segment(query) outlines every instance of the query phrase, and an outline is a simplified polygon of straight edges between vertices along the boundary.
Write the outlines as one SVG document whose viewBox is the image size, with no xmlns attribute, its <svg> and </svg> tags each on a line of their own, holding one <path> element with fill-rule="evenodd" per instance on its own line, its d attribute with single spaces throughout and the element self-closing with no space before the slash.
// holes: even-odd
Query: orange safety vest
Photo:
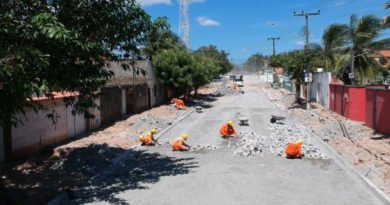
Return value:
<svg viewBox="0 0 390 205">
<path fill-rule="evenodd" d="M 288 158 L 289 157 L 295 158 L 298 157 L 302 157 L 302 155 L 301 144 L 293 143 L 289 143 L 287 146 L 285 151 Z"/>
<path fill-rule="evenodd" d="M 184 110 L 185 106 L 184 101 L 179 99 L 176 99 L 175 102 L 176 107 L 179 108 L 183 108 Z"/>
<path fill-rule="evenodd" d="M 227 124 L 224 124 L 220 129 L 220 135 L 223 136 L 229 136 L 237 134 L 234 128 L 232 128 L 234 127 Z"/>
<path fill-rule="evenodd" d="M 180 137 L 176 138 L 176 139 L 172 141 L 171 146 L 172 144 L 172 150 L 175 151 L 182 151 L 186 149 L 186 146 L 184 144 L 184 139 L 181 137 Z"/>
<path fill-rule="evenodd" d="M 233 90 L 236 91 L 237 91 L 237 84 L 235 83 L 233 83 Z"/>
<path fill-rule="evenodd" d="M 140 138 L 139 139 L 140 142 L 144 145 L 153 145 L 154 141 L 155 141 L 152 133 L 150 132 L 148 132 Z"/>
</svg>

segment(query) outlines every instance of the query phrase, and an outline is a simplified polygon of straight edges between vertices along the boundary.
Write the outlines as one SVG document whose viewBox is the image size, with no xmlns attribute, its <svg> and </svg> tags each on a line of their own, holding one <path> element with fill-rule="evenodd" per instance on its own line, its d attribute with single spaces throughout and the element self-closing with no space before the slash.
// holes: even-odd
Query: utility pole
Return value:
<svg viewBox="0 0 390 205">
<path fill-rule="evenodd" d="M 310 102 L 309 104 L 310 98 L 310 73 L 308 65 L 308 58 L 309 40 L 309 16 L 320 15 L 320 10 L 317 11 L 319 12 L 309 13 L 303 11 L 300 13 L 296 13 L 294 10 L 294 16 L 304 16 L 306 25 L 305 28 L 306 41 L 305 48 L 305 61 L 307 76 L 307 102 L 306 109 L 309 110 L 310 110 Z"/>
<path fill-rule="evenodd" d="M 189 29 L 190 31 L 189 18 L 189 0 L 180 0 L 180 8 L 179 27 L 179 35 L 183 41 L 187 49 L 190 50 L 190 34 Z"/>
<path fill-rule="evenodd" d="M 273 42 L 273 56 L 277 55 L 276 54 L 275 47 L 275 40 L 280 40 L 280 37 L 272 37 L 268 38 L 268 40 L 272 40 Z"/>
</svg>

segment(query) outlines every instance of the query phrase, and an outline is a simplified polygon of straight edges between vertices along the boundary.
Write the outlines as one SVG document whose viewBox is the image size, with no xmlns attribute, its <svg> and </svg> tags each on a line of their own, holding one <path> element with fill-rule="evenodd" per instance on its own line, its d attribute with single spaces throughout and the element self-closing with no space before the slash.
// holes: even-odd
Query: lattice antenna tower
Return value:
<svg viewBox="0 0 390 205">
<path fill-rule="evenodd" d="M 190 43 L 189 24 L 189 3 L 188 1 L 190 0 L 180 0 L 180 10 L 179 29 L 179 35 L 182 40 L 187 48 L 188 49 L 190 49 Z"/>
</svg>

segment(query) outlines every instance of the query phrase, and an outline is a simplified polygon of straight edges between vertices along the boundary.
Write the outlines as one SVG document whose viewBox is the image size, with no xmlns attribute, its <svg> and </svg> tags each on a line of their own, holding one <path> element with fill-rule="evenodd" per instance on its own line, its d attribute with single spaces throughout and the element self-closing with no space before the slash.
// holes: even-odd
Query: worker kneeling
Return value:
<svg viewBox="0 0 390 205">
<path fill-rule="evenodd" d="M 286 158 L 294 159 L 295 158 L 301 158 L 305 155 L 302 152 L 301 148 L 304 142 L 302 139 L 300 139 L 295 143 L 289 143 L 287 146 L 286 151 L 285 149 L 286 154 Z"/>
<path fill-rule="evenodd" d="M 157 132 L 157 130 L 156 129 L 152 129 L 152 130 L 139 137 L 139 141 L 141 142 L 141 145 L 146 146 L 151 146 L 155 145 L 155 141 L 154 136 Z"/>
<path fill-rule="evenodd" d="M 181 109 L 186 110 L 187 108 L 185 105 L 183 100 L 177 98 L 173 98 L 171 102 L 172 103 L 174 103 L 176 108 L 179 109 Z"/>
<path fill-rule="evenodd" d="M 187 151 L 191 148 L 190 147 L 186 142 L 188 139 L 188 135 L 186 134 L 184 134 L 180 137 L 179 137 L 172 141 L 171 146 L 172 144 L 172 150 L 175 151 Z"/>
<path fill-rule="evenodd" d="M 222 138 L 233 136 L 237 136 L 237 132 L 235 130 L 233 126 L 233 122 L 230 120 L 220 128 L 220 134 Z"/>
</svg>

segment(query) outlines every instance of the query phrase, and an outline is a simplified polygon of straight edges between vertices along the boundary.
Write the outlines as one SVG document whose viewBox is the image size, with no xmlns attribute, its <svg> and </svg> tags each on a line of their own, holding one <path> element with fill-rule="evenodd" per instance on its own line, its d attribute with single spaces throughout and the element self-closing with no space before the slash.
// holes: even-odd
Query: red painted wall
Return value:
<svg viewBox="0 0 390 205">
<path fill-rule="evenodd" d="M 338 114 L 343 115 L 343 96 L 344 88 L 343 90 L 344 86 L 342 85 L 338 85 L 334 86 L 336 87 L 336 101 L 335 112 L 340 113 Z"/>
<path fill-rule="evenodd" d="M 366 118 L 366 88 L 362 87 L 346 87 L 348 86 L 344 87 L 343 104 L 343 115 L 348 118 L 352 120 L 363 122 L 365 122 Z"/>
<path fill-rule="evenodd" d="M 374 109 L 373 102 L 373 98 L 376 90 L 367 88 L 366 93 L 366 118 L 365 123 L 367 127 L 373 128 L 373 107 Z"/>
<path fill-rule="evenodd" d="M 390 134 L 390 90 L 377 90 L 376 93 L 376 130 L 384 134 Z"/>
<path fill-rule="evenodd" d="M 333 111 L 335 110 L 334 108 L 335 104 L 334 101 L 335 95 L 334 97 L 335 90 L 335 86 L 331 84 L 330 83 L 329 96 L 329 109 Z"/>
</svg>

